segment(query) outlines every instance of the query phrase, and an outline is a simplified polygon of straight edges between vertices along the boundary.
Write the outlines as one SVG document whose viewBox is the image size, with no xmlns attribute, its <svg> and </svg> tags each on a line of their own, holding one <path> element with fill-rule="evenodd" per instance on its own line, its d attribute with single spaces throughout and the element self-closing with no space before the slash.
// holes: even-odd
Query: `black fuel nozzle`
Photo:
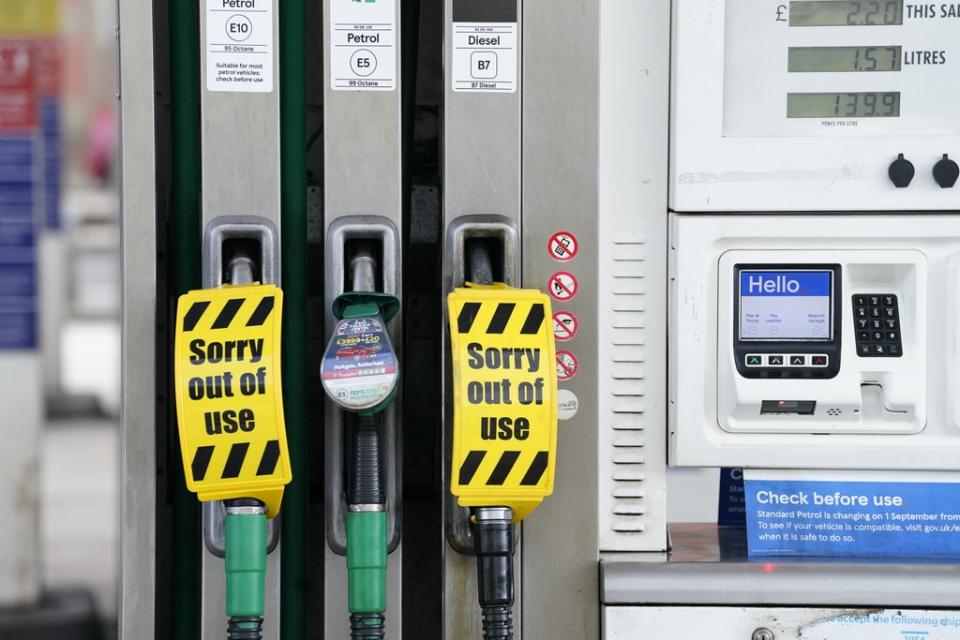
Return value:
<svg viewBox="0 0 960 640">
<path fill-rule="evenodd" d="M 483 507 L 474 510 L 474 526 L 473 535 L 478 571 L 478 599 L 482 612 L 483 640 L 513 640 L 512 608 L 514 600 L 513 557 L 515 545 L 512 509 L 505 507 Z"/>
</svg>

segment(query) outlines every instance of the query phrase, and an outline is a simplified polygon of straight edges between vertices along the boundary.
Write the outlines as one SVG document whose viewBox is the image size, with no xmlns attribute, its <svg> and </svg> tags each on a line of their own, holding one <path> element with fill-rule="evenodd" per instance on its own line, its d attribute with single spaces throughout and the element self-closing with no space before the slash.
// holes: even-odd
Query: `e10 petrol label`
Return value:
<svg viewBox="0 0 960 640">
<path fill-rule="evenodd" d="M 234 92 L 271 93 L 274 88 L 274 47 L 273 0 L 206 0 L 205 28 L 206 68 L 206 89 L 212 92 Z"/>
</svg>

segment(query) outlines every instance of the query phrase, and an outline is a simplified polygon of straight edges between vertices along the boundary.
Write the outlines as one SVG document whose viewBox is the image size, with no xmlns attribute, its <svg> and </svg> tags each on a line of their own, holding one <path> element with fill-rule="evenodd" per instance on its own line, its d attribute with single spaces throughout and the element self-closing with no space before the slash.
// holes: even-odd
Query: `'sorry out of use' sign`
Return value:
<svg viewBox="0 0 960 640">
<path fill-rule="evenodd" d="M 515 522 L 522 519 L 553 491 L 557 433 L 557 379 L 549 297 L 539 291 L 514 289 L 501 285 L 460 288 L 448 297 L 453 376 L 454 436 L 451 472 L 451 490 L 462 506 L 507 506 L 513 508 Z"/>
<path fill-rule="evenodd" d="M 279 510 L 284 487 L 292 478 L 285 431 L 282 401 L 280 349 L 282 291 L 274 285 L 242 285 L 192 291 L 182 296 L 178 303 L 175 348 L 175 389 L 181 450 L 188 488 L 204 501 L 254 497 L 266 503 L 268 517 L 274 517 Z"/>
</svg>

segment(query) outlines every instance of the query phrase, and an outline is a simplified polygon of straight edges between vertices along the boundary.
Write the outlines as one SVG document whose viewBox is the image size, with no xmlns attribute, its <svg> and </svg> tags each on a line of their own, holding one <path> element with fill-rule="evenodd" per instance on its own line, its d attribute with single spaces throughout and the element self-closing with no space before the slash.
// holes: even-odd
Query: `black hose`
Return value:
<svg viewBox="0 0 960 640">
<path fill-rule="evenodd" d="M 482 608 L 482 628 L 484 640 L 512 640 L 513 636 L 512 607 L 508 606 L 486 606 Z"/>
<path fill-rule="evenodd" d="M 347 494 L 347 503 L 353 505 L 380 505 L 385 503 L 385 492 L 383 483 L 382 436 L 379 420 L 372 416 L 359 416 L 352 429 L 352 444 L 350 454 L 349 476 Z"/>
<path fill-rule="evenodd" d="M 263 618 L 255 616 L 236 616 L 229 619 L 227 631 L 227 640 L 262 640 L 262 636 Z"/>
<path fill-rule="evenodd" d="M 509 509 L 495 509 L 504 513 L 504 517 L 481 516 L 478 510 L 473 536 L 478 570 L 478 598 L 482 613 L 483 635 L 484 640 L 513 640 L 512 606 L 514 601 L 514 581 L 513 577 L 514 527 Z"/>
<path fill-rule="evenodd" d="M 351 640 L 382 640 L 385 636 L 385 616 L 380 613 L 359 613 L 351 615 L 350 619 L 351 625 Z"/>
</svg>

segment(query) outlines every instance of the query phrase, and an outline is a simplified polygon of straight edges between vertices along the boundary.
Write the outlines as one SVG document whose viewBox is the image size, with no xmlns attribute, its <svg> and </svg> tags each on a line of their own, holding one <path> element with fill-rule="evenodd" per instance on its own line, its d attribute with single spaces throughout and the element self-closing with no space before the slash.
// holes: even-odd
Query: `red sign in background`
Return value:
<svg viewBox="0 0 960 640">
<path fill-rule="evenodd" d="M 62 67 L 62 46 L 60 41 L 56 36 L 34 40 L 36 89 L 37 93 L 43 97 L 56 96 L 61 93 Z"/>
<path fill-rule="evenodd" d="M 35 53 L 32 42 L 28 40 L 0 40 L 0 134 L 5 134 L 29 132 L 38 126 L 38 99 L 36 85 Z"/>
</svg>

